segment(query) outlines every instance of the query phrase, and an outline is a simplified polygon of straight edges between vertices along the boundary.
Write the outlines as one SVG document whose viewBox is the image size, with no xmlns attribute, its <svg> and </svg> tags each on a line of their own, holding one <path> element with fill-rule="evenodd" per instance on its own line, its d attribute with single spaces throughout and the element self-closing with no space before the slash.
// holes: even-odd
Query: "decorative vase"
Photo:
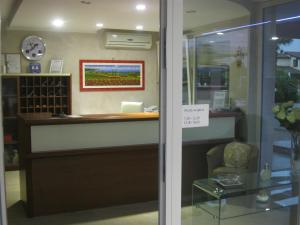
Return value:
<svg viewBox="0 0 300 225">
<path fill-rule="evenodd" d="M 260 177 L 261 181 L 269 181 L 271 178 L 272 172 L 269 164 L 267 162 L 264 167 L 264 169 L 262 169 L 260 173 Z"/>
<path fill-rule="evenodd" d="M 300 175 L 300 133 L 298 132 L 291 132 L 291 150 L 290 155 L 291 171 L 293 175 Z"/>
</svg>

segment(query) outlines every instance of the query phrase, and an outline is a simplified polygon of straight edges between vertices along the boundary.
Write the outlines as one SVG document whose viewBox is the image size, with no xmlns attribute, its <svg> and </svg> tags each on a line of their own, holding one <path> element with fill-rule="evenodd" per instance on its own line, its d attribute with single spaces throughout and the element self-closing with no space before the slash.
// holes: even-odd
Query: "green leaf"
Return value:
<svg viewBox="0 0 300 225">
<path fill-rule="evenodd" d="M 287 101 L 289 102 L 282 103 L 282 106 L 284 109 L 292 107 L 294 104 L 294 102 L 292 101 Z"/>
<path fill-rule="evenodd" d="M 293 111 L 296 120 L 300 121 L 300 109 L 297 108 L 293 108 L 292 113 Z"/>
<path fill-rule="evenodd" d="M 293 124 L 294 122 L 295 124 L 296 120 L 294 112 L 293 111 L 289 113 L 288 113 L 287 117 L 286 117 L 289 122 Z"/>
<path fill-rule="evenodd" d="M 280 110 L 280 112 L 276 114 L 276 117 L 281 120 L 284 120 L 286 118 L 286 114 L 284 110 L 282 110 L 284 109 Z"/>
<path fill-rule="evenodd" d="M 272 109 L 273 114 L 274 113 L 278 113 L 280 110 L 280 106 L 279 105 L 275 105 Z"/>
</svg>

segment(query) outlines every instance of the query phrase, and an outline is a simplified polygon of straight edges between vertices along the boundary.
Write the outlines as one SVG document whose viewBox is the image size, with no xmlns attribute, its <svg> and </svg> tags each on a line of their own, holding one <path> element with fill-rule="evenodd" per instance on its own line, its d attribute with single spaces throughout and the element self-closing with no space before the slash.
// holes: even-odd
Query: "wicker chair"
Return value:
<svg viewBox="0 0 300 225">
<path fill-rule="evenodd" d="M 214 147 L 208 151 L 206 155 L 207 157 L 208 171 L 208 175 L 209 177 L 223 174 L 239 174 L 251 172 L 256 172 L 257 170 L 257 159 L 258 151 L 257 147 L 249 144 L 244 144 L 250 147 L 250 153 L 246 155 L 247 159 L 247 163 L 243 167 L 231 166 L 226 166 L 226 164 L 224 161 L 224 150 L 227 145 L 228 144 L 223 144 Z"/>
</svg>

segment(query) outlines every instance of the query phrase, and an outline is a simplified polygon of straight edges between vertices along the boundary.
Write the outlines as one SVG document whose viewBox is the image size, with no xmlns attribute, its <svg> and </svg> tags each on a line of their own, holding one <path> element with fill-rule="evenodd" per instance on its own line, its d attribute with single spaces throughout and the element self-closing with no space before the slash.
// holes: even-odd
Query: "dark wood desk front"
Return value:
<svg viewBox="0 0 300 225">
<path fill-rule="evenodd" d="M 119 114 L 89 115 L 78 118 L 51 118 L 48 114 L 40 115 L 35 114 L 20 115 L 19 120 L 21 175 L 21 195 L 26 207 L 28 216 L 37 216 L 70 211 L 83 210 L 93 208 L 158 200 L 158 123 L 159 115 L 155 113 L 139 113 L 135 114 Z M 210 140 L 192 141 L 184 142 L 183 167 L 190 167 L 197 170 L 196 174 L 183 174 L 183 189 L 189 185 L 191 179 L 205 177 L 206 175 L 205 152 L 212 146 L 232 140 L 235 136 Z M 87 134 L 88 129 L 98 130 L 99 136 Z M 81 132 L 85 133 L 88 141 L 78 141 Z M 227 117 L 223 114 L 213 114 L 211 118 L 220 118 Z M 230 113 L 226 115 L 234 118 L 240 114 Z M 110 136 L 121 139 L 114 143 Z M 52 137 L 56 132 L 58 143 Z M 139 135 L 140 142 L 133 137 Z M 128 128 L 128 133 L 122 130 Z M 62 140 L 64 134 L 66 142 Z M 122 135 L 129 136 L 122 139 Z"/>
</svg>

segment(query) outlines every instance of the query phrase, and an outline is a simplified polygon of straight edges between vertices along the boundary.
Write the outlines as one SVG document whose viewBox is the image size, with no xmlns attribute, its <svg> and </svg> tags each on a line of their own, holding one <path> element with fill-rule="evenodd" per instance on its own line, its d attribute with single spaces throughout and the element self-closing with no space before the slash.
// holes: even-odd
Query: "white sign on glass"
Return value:
<svg viewBox="0 0 300 225">
<path fill-rule="evenodd" d="M 208 127 L 209 125 L 209 104 L 200 104 L 198 105 L 183 105 L 183 128 L 203 127 Z"/>
</svg>

